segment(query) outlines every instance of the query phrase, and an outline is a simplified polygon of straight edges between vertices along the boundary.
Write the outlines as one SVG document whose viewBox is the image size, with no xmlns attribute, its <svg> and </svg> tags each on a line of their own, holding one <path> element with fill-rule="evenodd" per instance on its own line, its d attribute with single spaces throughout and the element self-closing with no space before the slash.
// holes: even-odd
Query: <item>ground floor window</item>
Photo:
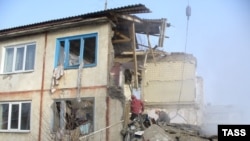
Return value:
<svg viewBox="0 0 250 141">
<path fill-rule="evenodd" d="M 13 132 L 18 131 L 16 132 L 23 131 L 29 131 L 30 129 L 30 119 L 31 103 L 26 101 L 27 102 L 0 102 L 0 131 L 9 131 Z"/>
<path fill-rule="evenodd" d="M 54 104 L 53 105 L 53 112 L 54 116 L 53 123 L 53 131 L 56 132 L 60 130 L 68 131 L 71 130 L 79 130 L 82 135 L 88 134 L 93 131 L 93 126 L 94 120 L 93 122 L 94 116 L 94 98 L 82 98 L 80 102 L 75 99 L 69 99 L 55 100 Z"/>
</svg>

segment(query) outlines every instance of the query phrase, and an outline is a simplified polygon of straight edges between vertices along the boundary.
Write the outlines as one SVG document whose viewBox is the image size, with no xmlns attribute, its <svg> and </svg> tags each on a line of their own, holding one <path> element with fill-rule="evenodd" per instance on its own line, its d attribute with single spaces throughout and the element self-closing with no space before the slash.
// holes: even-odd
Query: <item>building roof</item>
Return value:
<svg viewBox="0 0 250 141">
<path fill-rule="evenodd" d="M 151 12 L 145 5 L 141 4 L 136 4 L 134 5 L 130 5 L 116 8 L 110 9 L 94 12 L 83 14 L 80 15 L 63 18 L 46 21 L 42 22 L 25 25 L 21 26 L 4 29 L 0 30 L 0 35 L 3 34 L 7 34 L 11 32 L 21 31 L 25 30 L 29 30 L 35 28 L 39 28 L 47 26 L 51 26 L 60 24 L 73 21 L 76 20 L 82 20 L 91 18 L 95 18 L 104 17 L 113 14 L 132 14 L 145 13 L 149 13 Z"/>
</svg>

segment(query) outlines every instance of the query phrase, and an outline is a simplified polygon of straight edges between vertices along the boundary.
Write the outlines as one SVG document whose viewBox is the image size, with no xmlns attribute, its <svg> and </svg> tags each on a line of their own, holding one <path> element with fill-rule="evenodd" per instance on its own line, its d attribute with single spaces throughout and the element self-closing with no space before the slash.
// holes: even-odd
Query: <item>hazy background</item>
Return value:
<svg viewBox="0 0 250 141">
<path fill-rule="evenodd" d="M 204 81 L 204 86 L 205 104 L 209 103 L 212 105 L 233 105 L 241 108 L 244 113 L 250 113 L 250 25 L 250 0 L 160 0 L 107 0 L 107 7 L 112 8 L 141 3 L 148 7 L 153 12 L 149 14 L 139 14 L 140 17 L 153 19 L 162 18 L 166 18 L 173 26 L 167 29 L 166 33 L 170 38 L 165 40 L 164 49 L 169 52 L 184 52 L 185 48 L 186 30 L 187 18 L 185 12 L 188 2 L 191 7 L 192 11 L 189 23 L 189 28 L 187 46 L 187 53 L 193 54 L 197 59 L 198 63 L 197 68 L 197 75 L 203 77 Z M 78 15 L 103 10 L 105 6 L 105 0 L 73 0 L 69 1 L 61 0 L 43 0 L 39 1 L 31 0 L 0 0 L 0 29 L 13 27 L 55 19 Z"/>
</svg>

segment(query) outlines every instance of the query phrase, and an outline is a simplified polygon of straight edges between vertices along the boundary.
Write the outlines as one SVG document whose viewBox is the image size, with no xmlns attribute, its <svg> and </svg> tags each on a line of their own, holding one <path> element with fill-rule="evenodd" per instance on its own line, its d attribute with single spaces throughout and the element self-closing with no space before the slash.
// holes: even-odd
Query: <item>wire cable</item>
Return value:
<svg viewBox="0 0 250 141">
<path fill-rule="evenodd" d="M 189 5 L 189 0 L 188 2 L 188 6 L 186 8 L 186 13 L 187 19 L 186 30 L 184 50 L 184 55 L 183 62 L 181 68 L 181 81 L 179 94 L 177 103 L 177 107 L 176 114 L 170 119 L 173 119 L 179 115 L 180 105 L 181 98 L 183 86 L 184 77 L 184 73 L 185 67 L 186 57 L 185 55 L 187 51 L 187 46 L 188 36 L 189 18 L 191 15 L 191 7 Z M 188 121 L 182 117 L 186 122 Z"/>
</svg>

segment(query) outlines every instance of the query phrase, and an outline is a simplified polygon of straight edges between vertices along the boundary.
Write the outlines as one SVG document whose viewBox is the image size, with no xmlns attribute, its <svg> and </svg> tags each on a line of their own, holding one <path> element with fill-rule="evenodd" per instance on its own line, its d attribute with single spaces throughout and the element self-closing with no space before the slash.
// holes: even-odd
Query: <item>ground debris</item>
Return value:
<svg viewBox="0 0 250 141">
<path fill-rule="evenodd" d="M 218 141 L 217 136 L 209 136 L 201 135 L 200 132 L 200 128 L 197 126 L 186 124 L 181 124 L 171 123 L 169 124 L 161 125 L 161 126 L 154 124 L 149 127 L 150 128 L 145 129 L 145 131 L 143 137 L 145 141 Z"/>
<path fill-rule="evenodd" d="M 145 141 L 176 141 L 173 139 L 168 135 L 166 133 L 161 127 L 155 124 L 152 125 L 144 131 L 144 133 L 143 137 Z"/>
</svg>

